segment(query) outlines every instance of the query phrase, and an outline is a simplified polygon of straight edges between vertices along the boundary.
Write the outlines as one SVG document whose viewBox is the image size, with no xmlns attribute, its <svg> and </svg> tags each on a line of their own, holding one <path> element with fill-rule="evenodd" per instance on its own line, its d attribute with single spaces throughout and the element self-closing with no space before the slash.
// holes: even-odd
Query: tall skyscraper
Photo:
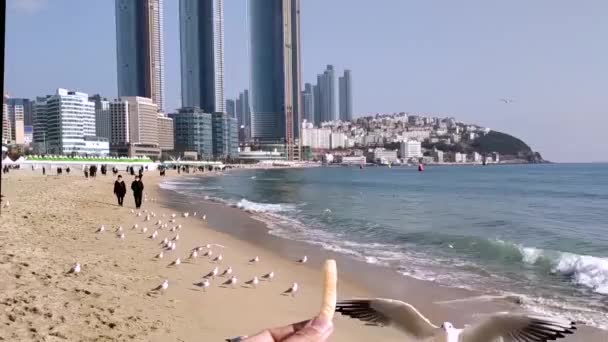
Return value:
<svg viewBox="0 0 608 342">
<path fill-rule="evenodd" d="M 313 99 L 314 103 L 313 107 L 314 119 L 311 121 L 318 127 L 319 127 L 321 122 L 322 113 L 321 98 L 321 87 L 320 87 L 322 76 L 318 74 L 317 79 L 317 84 L 313 86 Z"/>
<path fill-rule="evenodd" d="M 235 112 L 237 120 L 239 127 L 243 125 L 244 125 L 243 120 L 243 95 L 244 94 L 240 93 L 238 98 L 235 101 Z"/>
<path fill-rule="evenodd" d="M 301 120 L 300 104 L 301 100 L 300 43 L 300 0 L 265 0 L 263 1 L 249 1 L 251 76 L 251 134 L 253 139 L 263 144 L 287 144 L 287 159 L 292 159 L 298 154 L 294 151 L 295 143 Z"/>
<path fill-rule="evenodd" d="M 231 117 L 236 119 L 236 107 L 235 100 L 229 99 L 227 99 L 226 102 L 226 113 Z"/>
<path fill-rule="evenodd" d="M 219 112 L 225 112 L 224 89 L 224 0 L 180 0 L 179 6 L 180 20 L 181 79 L 182 89 L 182 107 L 197 107 L 208 113 Z"/>
<path fill-rule="evenodd" d="M 351 71 L 348 69 L 344 71 L 344 75 L 339 78 L 339 117 L 341 121 L 352 121 L 353 117 L 352 94 L 352 82 Z"/>
<path fill-rule="evenodd" d="M 335 74 L 334 69 L 332 65 L 328 65 L 323 75 L 323 84 L 321 98 L 323 109 L 323 121 L 332 121 L 337 119 L 336 111 L 335 90 Z"/>
<path fill-rule="evenodd" d="M 307 121 L 314 124 L 314 98 L 313 87 L 310 83 L 306 83 L 304 91 L 302 93 L 302 119 Z"/>
<path fill-rule="evenodd" d="M 164 66 L 163 15 L 163 0 L 115 0 L 117 59 L 118 97 L 134 96 L 151 98 L 157 106 L 158 111 L 164 111 Z"/>
</svg>

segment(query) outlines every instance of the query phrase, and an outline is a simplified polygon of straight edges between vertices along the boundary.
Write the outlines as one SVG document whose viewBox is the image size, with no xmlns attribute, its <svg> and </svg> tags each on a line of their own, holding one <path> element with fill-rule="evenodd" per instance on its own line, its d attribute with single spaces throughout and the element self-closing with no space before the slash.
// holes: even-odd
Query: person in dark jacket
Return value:
<svg viewBox="0 0 608 342">
<path fill-rule="evenodd" d="M 70 171 L 70 167 L 67 167 L 66 170 L 66 172 L 69 176 Z"/>
<path fill-rule="evenodd" d="M 143 183 L 138 176 L 136 176 L 134 181 L 132 182 L 131 187 L 134 197 L 137 210 L 141 207 L 142 197 L 144 188 L 144 184 Z"/>
<path fill-rule="evenodd" d="M 125 197 L 127 191 L 126 189 L 126 185 L 122 179 L 122 175 L 118 175 L 117 179 L 114 184 L 114 193 L 117 197 L 119 206 L 123 206 L 124 197 Z"/>
</svg>

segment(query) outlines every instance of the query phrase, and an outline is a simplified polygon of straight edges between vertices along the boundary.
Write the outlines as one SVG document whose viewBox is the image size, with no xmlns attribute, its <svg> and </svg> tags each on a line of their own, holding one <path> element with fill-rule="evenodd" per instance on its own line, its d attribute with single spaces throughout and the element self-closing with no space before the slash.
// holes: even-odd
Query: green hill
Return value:
<svg viewBox="0 0 608 342">
<path fill-rule="evenodd" d="M 490 131 L 487 135 L 481 136 L 472 142 L 471 143 L 471 147 L 478 152 L 483 154 L 484 153 L 498 152 L 502 155 L 514 155 L 527 154 L 532 152 L 532 150 L 524 141 L 505 133 L 494 131 Z"/>
</svg>

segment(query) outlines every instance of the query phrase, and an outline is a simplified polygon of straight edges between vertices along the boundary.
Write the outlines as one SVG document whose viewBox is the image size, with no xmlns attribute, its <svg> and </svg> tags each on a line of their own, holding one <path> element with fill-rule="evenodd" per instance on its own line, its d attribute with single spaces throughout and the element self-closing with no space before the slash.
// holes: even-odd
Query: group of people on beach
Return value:
<svg viewBox="0 0 608 342">
<path fill-rule="evenodd" d="M 134 180 L 131 184 L 131 189 L 133 193 L 136 206 L 137 210 L 141 207 L 144 185 L 140 178 L 143 174 L 143 170 L 138 177 L 136 175 Z M 124 198 L 127 192 L 126 185 L 122 179 L 122 176 L 119 174 L 116 181 L 114 183 L 114 193 L 117 198 L 119 207 L 123 205 Z"/>
</svg>

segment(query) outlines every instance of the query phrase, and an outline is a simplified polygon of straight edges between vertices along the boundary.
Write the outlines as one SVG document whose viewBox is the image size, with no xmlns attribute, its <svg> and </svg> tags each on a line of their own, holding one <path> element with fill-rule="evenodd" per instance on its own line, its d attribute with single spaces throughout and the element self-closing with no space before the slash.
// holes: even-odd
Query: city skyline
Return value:
<svg viewBox="0 0 608 342">
<path fill-rule="evenodd" d="M 606 10 L 607 4 L 597 1 L 580 6 L 542 1 L 537 4 L 516 1 L 507 5 L 491 6 L 478 1 L 470 1 L 463 5 L 450 4 L 438 11 L 430 4 L 406 4 L 393 0 L 380 7 L 365 6 L 363 2 L 347 2 L 340 0 L 330 3 L 313 0 L 302 3 L 303 82 L 315 83 L 314 75 L 328 63 L 347 66 L 356 73 L 357 86 L 353 91 L 356 115 L 404 111 L 454 117 L 519 136 L 552 161 L 591 161 L 608 160 L 606 149 L 602 147 L 603 128 L 608 122 L 601 90 L 606 88 L 608 73 L 603 56 L 605 49 L 594 42 L 608 33 L 608 27 L 599 14 Z M 40 7 L 24 9 L 9 0 L 7 11 L 6 88 L 14 97 L 29 98 L 49 93 L 62 86 L 112 98 L 117 95 L 114 32 L 114 1 L 86 5 L 59 0 L 54 2 L 40 1 Z M 246 17 L 244 3 L 226 3 L 226 95 L 233 97 L 248 84 Z M 178 4 L 165 2 L 165 21 L 166 51 L 167 101 L 170 112 L 180 100 L 179 73 Z M 39 33 L 42 26 L 49 35 L 69 37 L 81 41 L 76 47 L 60 39 L 43 40 Z M 335 14 L 348 3 L 352 15 L 340 18 L 340 25 L 335 25 Z M 371 14 L 385 18 L 372 29 L 369 19 Z M 74 11 L 81 14 L 68 20 L 60 20 Z M 505 97 L 514 99 L 513 103 L 505 104 L 497 100 Z M 568 135 L 576 144 L 566 144 L 561 140 Z M 79 30 L 68 32 L 67 27 L 77 25 Z M 46 56 L 43 61 L 36 58 L 42 53 Z M 473 12 L 463 11 L 472 4 Z M 513 25 L 515 19 L 522 24 Z"/>
</svg>

